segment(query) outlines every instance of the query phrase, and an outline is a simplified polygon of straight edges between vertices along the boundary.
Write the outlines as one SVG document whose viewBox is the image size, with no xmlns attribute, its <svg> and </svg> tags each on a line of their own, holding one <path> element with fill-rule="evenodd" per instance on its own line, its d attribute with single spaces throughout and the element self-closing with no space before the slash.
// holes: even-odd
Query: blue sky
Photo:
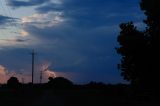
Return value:
<svg viewBox="0 0 160 106">
<path fill-rule="evenodd" d="M 119 24 L 123 22 L 133 21 L 139 29 L 143 29 L 143 24 L 142 22 L 144 18 L 143 14 L 139 7 L 139 0 L 1 0 L 0 9 L 0 65 L 6 69 L 8 73 L 13 71 L 17 73 L 21 72 L 31 74 L 31 58 L 30 53 L 34 48 L 36 52 L 36 73 L 38 73 L 41 65 L 46 64 L 48 65 L 50 70 L 53 71 L 59 75 L 66 77 L 70 79 L 76 83 L 88 83 L 89 81 L 93 81 L 109 83 L 117 83 L 124 82 L 120 75 L 120 71 L 117 69 L 117 65 L 120 61 L 120 56 L 116 52 L 115 47 L 118 47 L 117 38 L 119 31 Z M 39 80 L 38 79 L 39 73 L 35 79 Z"/>
</svg>

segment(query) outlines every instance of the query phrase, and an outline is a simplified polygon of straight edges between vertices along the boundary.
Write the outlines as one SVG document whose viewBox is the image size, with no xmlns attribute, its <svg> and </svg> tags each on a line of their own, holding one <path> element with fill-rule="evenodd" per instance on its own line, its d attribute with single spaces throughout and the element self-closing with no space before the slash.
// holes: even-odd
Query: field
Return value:
<svg viewBox="0 0 160 106">
<path fill-rule="evenodd" d="M 156 96 L 154 96 L 147 92 L 143 93 L 136 93 L 131 90 L 129 86 L 130 85 L 101 85 L 103 86 L 98 85 L 94 86 L 84 85 L 75 85 L 71 87 L 67 88 L 57 88 L 49 87 L 45 85 L 24 85 L 18 88 L 13 88 L 1 87 L 0 90 L 0 106 L 114 106 L 118 105 L 131 106 L 155 106 L 158 104 L 158 100 Z"/>
</svg>

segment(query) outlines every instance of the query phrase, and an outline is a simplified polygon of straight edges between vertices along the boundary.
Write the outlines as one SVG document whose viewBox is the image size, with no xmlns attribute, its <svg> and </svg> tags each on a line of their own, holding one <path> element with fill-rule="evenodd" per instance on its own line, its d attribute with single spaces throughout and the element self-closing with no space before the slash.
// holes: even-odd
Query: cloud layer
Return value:
<svg viewBox="0 0 160 106">
<path fill-rule="evenodd" d="M 23 50 L 22 48 L 8 49 L 6 52 L 9 54 L 1 54 L 0 58 L 5 59 L 1 56 L 13 55 L 20 57 L 15 61 L 15 67 L 8 65 L 8 66 L 16 69 L 20 69 L 23 67 L 27 67 L 26 64 L 30 64 L 29 60 L 21 62 L 21 66 L 16 65 L 20 61 L 30 57 L 27 56 L 28 54 L 22 54 L 18 56 L 18 53 L 24 52 L 26 53 L 26 48 L 35 48 L 42 60 L 46 60 L 50 61 L 54 63 L 54 68 L 60 73 L 72 73 L 78 77 L 70 78 L 77 82 L 85 82 L 93 80 L 114 83 L 123 81 L 120 75 L 119 71 L 117 71 L 117 65 L 119 61 L 119 57 L 116 53 L 115 48 L 117 45 L 117 41 L 116 41 L 119 29 L 118 26 L 121 22 L 126 22 L 132 20 L 137 23 L 140 23 L 142 19 L 144 17 L 139 10 L 138 6 L 139 0 L 130 1 L 126 0 L 121 1 L 119 0 L 25 0 L 27 1 L 19 0 L 8 0 L 8 5 L 17 9 L 21 9 L 18 7 L 32 8 L 35 10 L 35 14 L 25 16 L 21 18 L 21 23 L 23 26 L 22 34 L 25 39 L 29 39 L 28 44 Z M 7 58 L 3 63 L 7 63 Z M 6 16 L 5 21 L 9 20 Z M 0 22 L 3 20 L 0 18 Z M 9 61 L 12 58 L 8 58 Z M 28 71 L 29 69 L 24 68 Z M 136 25 L 142 25 L 138 24 Z M 53 66 L 50 67 L 53 68 Z"/>
<path fill-rule="evenodd" d="M 12 26 L 16 21 L 18 19 L 15 18 L 6 16 L 0 15 L 0 27 L 5 27 L 7 25 L 8 27 L 8 25 Z"/>
</svg>

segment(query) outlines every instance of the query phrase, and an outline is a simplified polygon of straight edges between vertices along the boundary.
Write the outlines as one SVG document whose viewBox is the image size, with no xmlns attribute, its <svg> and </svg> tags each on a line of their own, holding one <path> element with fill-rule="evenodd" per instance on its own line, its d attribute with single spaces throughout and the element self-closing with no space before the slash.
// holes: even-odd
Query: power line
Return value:
<svg viewBox="0 0 160 106">
<path fill-rule="evenodd" d="M 10 8 L 7 6 L 7 1 L 6 0 L 4 0 L 5 6 L 6 6 L 6 9 L 8 11 L 8 16 L 10 17 L 12 22 L 10 22 L 11 25 L 13 25 L 16 31 L 15 32 L 19 33 L 18 25 L 15 23 L 15 20 L 12 14 L 12 12 L 11 12 Z M 12 23 L 12 22 L 14 22 Z M 20 28 L 20 27 L 19 28 Z"/>
<path fill-rule="evenodd" d="M 0 0 L 0 4 L 2 9 L 4 13 L 3 13 L 6 17 L 7 15 L 7 14 L 6 10 L 2 1 Z"/>
<path fill-rule="evenodd" d="M 15 31 L 10 31 L 10 33 L 14 32 L 18 34 L 20 34 L 20 31 L 21 27 L 17 25 L 19 24 L 16 23 L 18 19 L 14 18 L 12 14 L 11 10 L 7 5 L 7 1 L 5 0 L 1 1 L 3 0 L 0 0 L 0 4 L 3 11 L 2 14 L 3 12 L 4 16 L 6 16 L 10 18 L 8 22 L 9 24 L 10 22 L 11 27 L 15 28 L 13 30 Z M 11 29 L 10 28 L 10 30 L 11 30 Z"/>
<path fill-rule="evenodd" d="M 20 23 L 19 19 L 14 17 L 10 7 L 8 7 L 7 2 L 8 4 L 7 0 L 0 0 L 0 6 L 2 10 L 2 15 L 7 16 L 5 17 L 9 17 L 7 22 L 7 26 L 3 25 L 6 26 L 3 28 L 7 28 L 7 30 L 3 29 L 2 30 L 3 26 L 1 27 L 0 28 L 1 31 L 0 32 L 2 35 L 6 35 L 8 33 L 14 34 L 14 36 L 20 35 L 20 31 L 23 27 Z M 23 44 L 24 47 L 27 45 Z M 8 26 L 9 25 L 11 26 Z M 8 30 L 10 31 L 7 31 Z M 21 43 L 22 45 L 22 42 Z"/>
<path fill-rule="evenodd" d="M 6 12 L 4 7 L 2 1 L 0 0 L 0 6 L 2 9 L 3 12 L 4 10 L 4 14 L 6 17 Z M 5 35 L 3 28 L 2 26 L 2 28 L 0 27 L 2 30 L 0 31 L 2 35 Z"/>
</svg>

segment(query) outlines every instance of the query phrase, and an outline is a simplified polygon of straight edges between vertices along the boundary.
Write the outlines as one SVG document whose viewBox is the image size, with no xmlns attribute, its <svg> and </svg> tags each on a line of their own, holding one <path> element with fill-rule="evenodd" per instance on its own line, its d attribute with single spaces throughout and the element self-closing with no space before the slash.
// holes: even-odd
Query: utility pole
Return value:
<svg viewBox="0 0 160 106">
<path fill-rule="evenodd" d="M 40 85 L 42 82 L 42 74 L 43 74 L 41 69 L 40 74 Z"/>
<path fill-rule="evenodd" d="M 32 56 L 32 85 L 34 82 L 34 61 L 35 55 L 35 51 L 33 50 L 31 54 Z"/>
<path fill-rule="evenodd" d="M 40 71 L 40 85 L 42 83 L 43 77 L 43 72 L 47 71 L 48 69 L 48 67 Z"/>
</svg>

